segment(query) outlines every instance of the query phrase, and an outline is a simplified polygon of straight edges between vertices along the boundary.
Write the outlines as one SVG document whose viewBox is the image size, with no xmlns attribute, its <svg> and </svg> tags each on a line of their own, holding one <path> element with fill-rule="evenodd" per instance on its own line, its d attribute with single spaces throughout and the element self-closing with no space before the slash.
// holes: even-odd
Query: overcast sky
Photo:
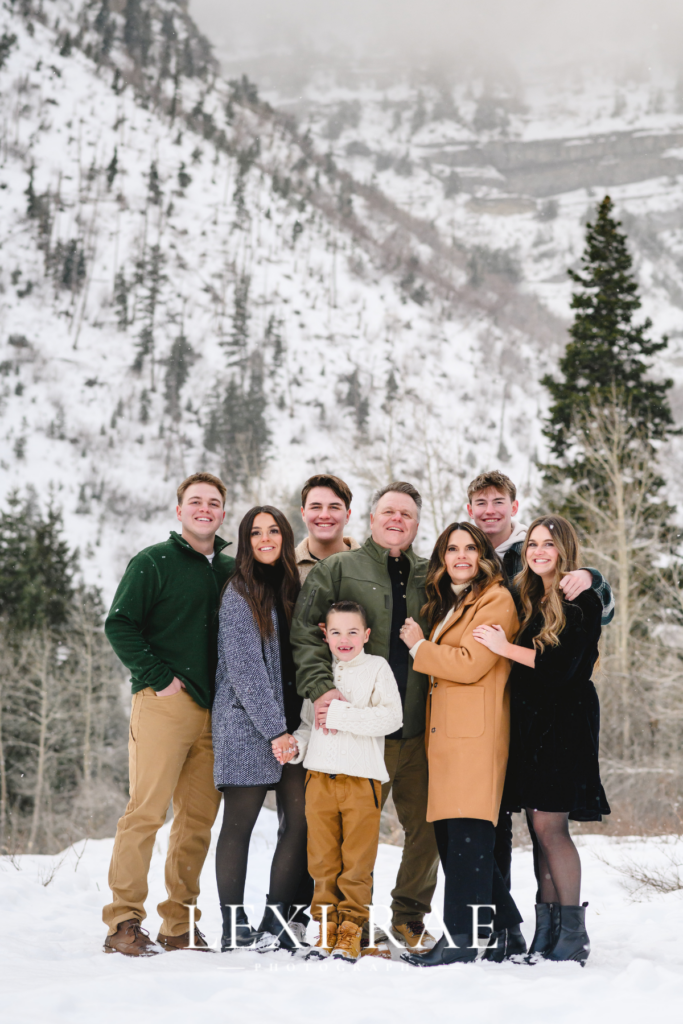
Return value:
<svg viewBox="0 0 683 1024">
<path fill-rule="evenodd" d="M 489 60 L 505 59 L 523 70 L 526 66 L 613 62 L 680 65 L 683 73 L 683 0 L 190 0 L 190 10 L 219 51 L 226 55 L 294 47 L 342 47 L 367 56 L 400 55 L 404 60 L 419 62 L 430 56 L 441 58 L 465 52 L 486 55 Z"/>
</svg>

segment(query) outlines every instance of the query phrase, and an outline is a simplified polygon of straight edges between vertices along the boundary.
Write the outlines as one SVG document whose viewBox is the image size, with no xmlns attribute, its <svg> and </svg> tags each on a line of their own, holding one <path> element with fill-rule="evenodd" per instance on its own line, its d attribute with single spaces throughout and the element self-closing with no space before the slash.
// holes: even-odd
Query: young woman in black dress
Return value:
<svg viewBox="0 0 683 1024">
<path fill-rule="evenodd" d="M 587 590 L 570 602 L 564 600 L 559 584 L 564 574 L 581 565 L 578 540 L 573 526 L 561 516 L 553 515 L 537 518 L 529 529 L 522 553 L 523 570 L 515 579 L 522 611 L 520 629 L 515 643 L 510 643 L 500 626 L 480 626 L 473 635 L 488 648 L 514 662 L 509 683 L 511 690 L 511 734 L 508 772 L 516 804 L 525 808 L 539 848 L 540 902 L 536 907 L 536 933 L 529 952 L 551 960 L 575 960 L 585 964 L 590 948 L 585 926 L 585 905 L 580 905 L 581 864 L 578 852 L 569 834 L 568 820 L 594 821 L 611 812 L 600 780 L 598 756 L 599 734 L 599 701 L 591 676 L 597 659 L 601 625 L 601 603 L 592 590 Z"/>
</svg>

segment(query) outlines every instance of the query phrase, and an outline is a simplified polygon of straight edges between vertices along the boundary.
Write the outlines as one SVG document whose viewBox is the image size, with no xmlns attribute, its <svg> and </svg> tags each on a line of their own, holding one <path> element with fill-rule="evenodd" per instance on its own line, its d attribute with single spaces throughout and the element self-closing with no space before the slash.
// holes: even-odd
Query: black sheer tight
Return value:
<svg viewBox="0 0 683 1024">
<path fill-rule="evenodd" d="M 301 764 L 283 766 L 282 778 L 275 788 L 278 804 L 282 811 L 281 827 L 271 866 L 269 894 L 271 902 L 294 903 L 303 874 L 307 871 L 305 800 L 304 790 L 305 772 Z M 224 815 L 216 853 L 216 868 L 217 884 L 221 908 L 228 904 L 243 904 L 250 838 L 268 789 L 265 785 L 244 787 L 225 787 L 224 792 Z"/>
<path fill-rule="evenodd" d="M 569 833 L 568 824 L 568 813 L 558 812 L 546 812 L 527 809 L 527 816 L 531 830 L 537 841 L 538 847 L 538 872 L 539 884 L 538 901 L 545 903 L 559 903 L 564 906 L 578 906 L 580 901 L 581 865 L 578 852 Z"/>
</svg>

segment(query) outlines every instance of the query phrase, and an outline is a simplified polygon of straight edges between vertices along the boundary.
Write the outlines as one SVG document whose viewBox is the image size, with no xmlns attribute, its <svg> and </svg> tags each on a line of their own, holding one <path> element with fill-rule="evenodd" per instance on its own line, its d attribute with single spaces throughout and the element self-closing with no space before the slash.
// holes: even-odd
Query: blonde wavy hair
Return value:
<svg viewBox="0 0 683 1024">
<path fill-rule="evenodd" d="M 548 515 L 537 518 L 529 527 L 521 554 L 523 565 L 521 572 L 513 580 L 517 588 L 522 611 L 519 637 L 540 612 L 543 618 L 543 627 L 533 641 L 534 648 L 541 653 L 547 646 L 556 647 L 560 642 L 560 636 L 566 624 L 566 615 L 559 583 L 564 575 L 578 568 L 580 564 L 580 549 L 578 537 L 572 524 L 560 515 Z M 559 555 L 554 582 L 546 595 L 542 578 L 529 567 L 526 556 L 528 545 L 533 532 L 538 526 L 545 526 L 550 532 Z"/>
</svg>

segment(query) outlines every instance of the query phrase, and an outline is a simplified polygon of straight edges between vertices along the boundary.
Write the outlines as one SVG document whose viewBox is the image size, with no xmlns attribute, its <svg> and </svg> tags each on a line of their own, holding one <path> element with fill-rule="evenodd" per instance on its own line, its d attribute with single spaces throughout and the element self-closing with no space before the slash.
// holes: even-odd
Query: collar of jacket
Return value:
<svg viewBox="0 0 683 1024">
<path fill-rule="evenodd" d="M 377 561 L 382 563 L 387 567 L 389 555 L 389 549 L 382 547 L 374 541 L 370 536 L 363 545 L 363 549 L 372 557 Z M 410 562 L 411 568 L 415 567 L 417 556 L 412 546 L 400 553 L 405 555 Z"/>
<path fill-rule="evenodd" d="M 444 636 L 460 619 L 465 609 L 471 605 L 475 600 L 474 595 L 471 589 L 465 596 L 463 601 L 456 610 L 452 610 L 445 624 L 441 630 L 438 638 L 436 642 L 440 644 Z M 430 637 L 433 636 L 438 624 L 430 631 Z"/>
<path fill-rule="evenodd" d="M 309 545 L 309 537 L 307 536 L 295 547 L 295 557 L 297 564 L 305 564 L 309 563 L 313 565 L 322 560 L 311 555 Z M 343 535 L 343 541 L 347 551 L 357 550 L 361 547 L 352 536 Z"/>
<path fill-rule="evenodd" d="M 363 648 L 360 653 L 359 653 L 356 657 L 349 661 L 345 662 L 340 659 L 334 658 L 334 666 L 335 672 L 340 666 L 349 667 L 356 667 L 362 665 L 369 657 Z"/>
<path fill-rule="evenodd" d="M 170 531 L 170 539 L 178 546 L 188 551 L 193 555 L 204 559 L 207 557 L 196 550 L 179 534 L 175 531 Z M 216 535 L 214 539 L 214 555 L 219 554 L 221 551 L 232 543 L 223 539 Z"/>
</svg>

